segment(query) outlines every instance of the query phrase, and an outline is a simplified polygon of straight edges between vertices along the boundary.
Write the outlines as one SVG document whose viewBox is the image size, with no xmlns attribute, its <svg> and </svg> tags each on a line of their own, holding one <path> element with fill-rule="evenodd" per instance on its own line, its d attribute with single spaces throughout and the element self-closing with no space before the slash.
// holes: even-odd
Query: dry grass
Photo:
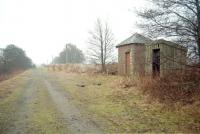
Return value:
<svg viewBox="0 0 200 134">
<path fill-rule="evenodd" d="M 85 73 L 92 74 L 99 73 L 100 71 L 100 67 L 98 65 L 94 65 L 78 64 L 60 64 L 58 65 L 50 65 L 45 67 L 47 67 L 49 71 L 57 72 L 58 71 L 63 71 L 67 73 Z"/>
<path fill-rule="evenodd" d="M 111 125 L 105 121 L 101 121 L 108 126 L 108 132 L 123 132 L 129 133 L 136 132 L 146 133 L 144 132 L 163 133 L 172 133 L 176 132 L 187 133 L 196 133 L 200 132 L 200 82 L 200 71 L 197 69 L 190 69 L 180 72 L 174 72 L 163 77 L 152 79 L 152 77 L 130 78 L 129 77 L 113 76 L 103 74 L 99 74 L 96 68 L 87 67 L 83 72 L 80 67 L 68 66 L 65 65 L 64 71 L 68 73 L 58 72 L 52 74 L 57 80 L 61 81 L 68 92 L 75 98 L 74 101 L 84 107 L 99 120 L 99 116 L 105 118 Z M 85 85 L 85 87 L 80 87 L 76 85 L 81 83 Z M 93 83 L 101 83 L 100 87 L 99 85 Z"/>
<path fill-rule="evenodd" d="M 115 84 L 114 86 L 118 88 L 128 88 L 135 87 L 139 88 L 151 97 L 151 100 L 157 100 L 162 103 L 169 104 L 180 103 L 184 105 L 187 104 L 191 104 L 197 101 L 200 101 L 200 69 L 189 68 L 189 69 L 182 71 L 177 71 L 164 75 L 164 76 L 152 79 L 153 78 L 148 76 L 146 77 L 135 78 L 125 77 L 118 77 L 117 82 L 115 79 Z M 86 74 L 90 76 L 94 75 L 99 74 L 100 70 L 100 66 L 96 65 L 71 64 L 66 64 L 62 65 L 55 65 L 49 66 L 49 70 L 51 70 L 55 72 L 62 71 L 66 72 L 67 73 L 71 73 Z M 114 74 L 111 72 L 115 72 L 118 64 L 111 64 L 107 66 L 108 68 L 108 74 Z"/>
<path fill-rule="evenodd" d="M 81 107 L 88 111 L 87 115 L 93 116 L 97 123 L 103 124 L 107 130 L 105 132 L 112 133 L 174 133 L 198 133 L 200 124 L 199 112 L 199 108 L 197 102 L 195 107 L 190 105 L 184 106 L 180 105 L 176 102 L 176 109 L 164 104 L 159 102 L 154 99 L 154 101 L 149 101 L 149 94 L 144 94 L 141 88 L 141 81 L 136 79 L 131 79 L 127 77 L 104 75 L 97 74 L 91 75 L 85 74 L 79 74 L 69 73 L 57 72 L 51 74 L 52 78 L 56 79 L 62 83 L 68 93 L 73 97 L 73 101 Z M 80 87 L 76 85 L 80 83 L 85 85 L 85 87 Z M 149 78 L 143 82 L 148 83 Z M 100 87 L 99 85 L 93 83 L 101 83 Z"/>
<path fill-rule="evenodd" d="M 113 64 L 108 64 L 106 65 L 107 69 L 107 74 L 116 75 L 118 72 L 118 64 L 116 63 L 111 63 Z"/>
<path fill-rule="evenodd" d="M 134 87 L 138 85 L 137 81 L 132 79 L 133 78 L 127 77 L 118 77 L 120 78 L 116 79 L 113 86 L 115 86 L 116 89 L 117 87 L 120 88 L 127 88 Z"/>
<path fill-rule="evenodd" d="M 156 99 L 161 102 L 167 104 L 172 104 L 179 103 L 184 105 L 188 104 L 192 104 L 198 101 L 200 101 L 200 70 L 198 69 L 189 69 L 182 71 L 178 71 L 165 75 L 165 76 L 153 79 L 151 78 L 145 78 L 141 79 L 141 83 L 140 85 L 142 90 L 150 95 L 152 99 Z"/>
<path fill-rule="evenodd" d="M 7 80 L 25 71 L 23 70 L 14 70 L 16 71 L 12 71 L 12 72 L 8 74 L 4 74 L 0 75 L 0 82 L 6 80 Z"/>
<path fill-rule="evenodd" d="M 84 64 L 59 64 L 57 65 L 50 65 L 45 67 L 47 67 L 49 71 L 53 71 L 55 72 L 59 71 L 63 71 L 67 73 L 86 73 L 91 75 L 99 73 L 101 73 L 101 67 L 100 65 Z M 117 74 L 117 68 L 118 64 L 116 63 L 112 63 L 114 64 L 108 64 L 106 65 L 107 69 L 107 70 L 106 74 L 110 74 L 115 75 Z"/>
<path fill-rule="evenodd" d="M 4 77 L 3 82 L 0 83 L 0 88 L 1 86 L 0 91 L 0 99 L 1 99 L 8 97 L 14 90 L 15 92 L 16 87 L 15 86 L 16 83 L 19 83 L 19 86 L 21 82 L 22 84 L 24 80 L 23 80 L 28 73 L 29 72 L 23 72 L 23 74 L 20 70 L 20 72 L 16 72 L 8 76 L 6 76 L 6 80 Z M 18 74 L 20 75 L 17 75 Z"/>
</svg>

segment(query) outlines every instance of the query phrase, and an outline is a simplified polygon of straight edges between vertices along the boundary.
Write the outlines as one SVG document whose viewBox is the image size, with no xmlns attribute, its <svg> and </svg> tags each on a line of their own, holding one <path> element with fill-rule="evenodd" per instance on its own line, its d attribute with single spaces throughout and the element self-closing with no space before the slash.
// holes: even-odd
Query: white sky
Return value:
<svg viewBox="0 0 200 134">
<path fill-rule="evenodd" d="M 134 8 L 142 8 L 145 0 L 0 0 L 0 47 L 4 47 L 9 44 L 14 44 L 20 47 L 25 50 L 27 55 L 32 59 L 34 63 L 38 64 L 50 62 L 52 56 L 56 56 L 64 47 L 66 43 L 72 43 L 84 51 L 87 49 L 89 44 L 87 43 L 89 36 L 88 32 L 94 28 L 94 24 L 97 18 L 100 18 L 107 21 L 115 36 L 116 44 L 128 37 L 133 33 L 140 31 L 136 28 L 135 24 L 138 20 L 134 12 Z"/>
</svg>

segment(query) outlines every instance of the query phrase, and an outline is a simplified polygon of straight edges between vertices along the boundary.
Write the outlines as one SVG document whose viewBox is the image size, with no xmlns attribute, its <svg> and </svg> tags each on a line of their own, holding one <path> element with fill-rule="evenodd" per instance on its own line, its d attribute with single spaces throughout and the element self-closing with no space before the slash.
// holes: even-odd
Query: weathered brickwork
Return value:
<svg viewBox="0 0 200 134">
<path fill-rule="evenodd" d="M 163 41 L 158 41 L 147 44 L 141 44 L 135 43 L 137 44 L 131 44 L 118 47 L 118 71 L 120 75 L 137 75 L 141 76 L 143 75 L 152 74 L 152 54 L 154 49 L 159 49 L 160 51 L 160 74 L 162 75 L 171 71 L 180 69 L 184 68 L 186 61 L 186 59 L 187 49 L 178 45 L 173 43 L 169 44 L 171 42 Z M 126 74 L 126 70 L 125 55 L 128 52 L 130 52 L 130 74 Z"/>
<path fill-rule="evenodd" d="M 140 74 L 140 75 L 144 74 L 145 68 L 144 64 L 145 60 L 145 49 L 144 51 L 145 47 L 144 44 L 129 44 L 131 45 L 121 46 L 123 47 L 118 47 L 118 71 L 120 75 L 127 75 L 125 71 L 125 65 L 126 67 L 125 58 L 126 60 L 125 54 L 128 52 L 130 52 L 130 75 L 136 75 Z"/>
<path fill-rule="evenodd" d="M 126 75 L 125 68 L 126 64 L 125 66 L 125 54 L 128 52 L 130 52 L 130 62 L 131 60 L 130 65 L 130 74 L 132 74 L 132 70 L 131 72 L 132 68 L 132 45 L 125 45 L 127 46 L 119 47 L 118 50 L 118 64 L 119 62 L 118 67 L 118 71 L 120 75 Z"/>
</svg>

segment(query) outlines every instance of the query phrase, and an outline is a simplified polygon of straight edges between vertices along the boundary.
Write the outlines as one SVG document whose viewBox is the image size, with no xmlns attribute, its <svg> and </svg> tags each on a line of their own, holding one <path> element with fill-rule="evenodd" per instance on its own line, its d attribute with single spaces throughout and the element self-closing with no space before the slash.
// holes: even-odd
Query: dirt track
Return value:
<svg viewBox="0 0 200 134">
<path fill-rule="evenodd" d="M 0 83 L 0 134 L 79 134 L 83 134 L 124 133 L 199 133 L 199 118 L 199 104 L 194 107 L 186 107 L 174 109 L 157 102 L 152 101 L 149 104 L 149 99 L 137 87 L 123 88 L 118 87 L 116 83 L 121 81 L 121 76 L 115 76 L 95 75 L 71 73 L 46 71 L 46 69 L 37 69 L 35 70 L 30 70 L 11 79 Z"/>
<path fill-rule="evenodd" d="M 19 86 L 17 80 L 12 83 L 14 88 L 15 86 L 17 89 L 10 96 L 4 99 L 0 103 L 0 133 L 5 134 L 23 134 L 32 133 L 36 134 L 45 133 L 63 133 L 61 134 L 68 133 L 104 133 L 93 120 L 89 119 L 83 115 L 81 110 L 74 105 L 71 101 L 71 97 L 67 92 L 63 92 L 62 86 L 58 85 L 60 84 L 53 80 L 55 79 L 49 77 L 46 73 L 40 70 L 33 70 L 20 77 L 23 77 L 24 82 Z M 18 79 L 21 80 L 21 78 Z"/>
</svg>

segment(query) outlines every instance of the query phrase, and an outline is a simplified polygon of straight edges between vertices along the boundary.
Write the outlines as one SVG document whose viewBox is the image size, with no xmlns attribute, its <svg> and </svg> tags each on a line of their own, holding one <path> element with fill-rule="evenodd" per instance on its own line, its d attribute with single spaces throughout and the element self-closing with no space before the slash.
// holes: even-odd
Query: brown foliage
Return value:
<svg viewBox="0 0 200 134">
<path fill-rule="evenodd" d="M 118 64 L 117 63 L 113 63 L 111 64 L 107 64 L 106 66 L 107 70 L 107 74 L 116 75 L 118 72 Z"/>
<path fill-rule="evenodd" d="M 149 94 L 150 95 L 152 99 L 156 99 L 161 102 L 167 103 L 168 104 L 172 104 L 178 102 L 182 104 L 191 104 L 197 101 L 200 101 L 200 70 L 196 68 L 190 68 L 183 71 L 176 71 L 174 72 L 158 78 L 153 79 L 151 78 L 145 78 L 141 79 L 141 86 L 144 92 Z"/>
<path fill-rule="evenodd" d="M 80 64 L 59 64 L 55 65 L 49 65 L 48 68 L 49 71 L 63 71 L 69 73 L 85 73 L 92 74 L 99 73 L 100 71 L 100 66 L 96 65 L 92 65 Z"/>
<path fill-rule="evenodd" d="M 50 71 L 64 71 L 68 73 L 86 73 L 90 75 L 101 73 L 102 73 L 101 69 L 101 65 L 84 64 L 54 64 L 56 65 L 52 65 L 44 66 Z M 108 64 L 106 65 L 107 69 L 106 75 L 107 74 L 116 75 L 117 73 L 117 68 L 118 64 L 116 63 L 112 63 L 114 64 Z"/>
<path fill-rule="evenodd" d="M 117 87 L 122 88 L 128 88 L 137 86 L 137 82 L 131 78 L 129 77 L 124 77 L 120 79 L 117 79 L 115 83 L 116 85 L 117 83 Z"/>
</svg>

